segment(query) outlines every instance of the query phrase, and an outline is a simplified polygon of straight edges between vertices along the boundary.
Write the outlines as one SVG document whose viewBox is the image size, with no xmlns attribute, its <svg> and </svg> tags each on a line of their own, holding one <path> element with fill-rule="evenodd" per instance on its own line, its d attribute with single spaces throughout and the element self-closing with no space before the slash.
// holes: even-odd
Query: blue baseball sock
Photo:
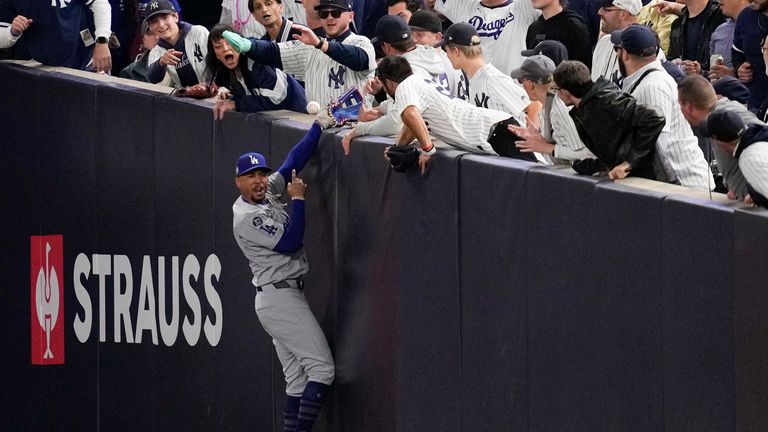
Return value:
<svg viewBox="0 0 768 432">
<path fill-rule="evenodd" d="M 298 420 L 296 425 L 295 432 L 310 432 L 318 416 L 324 401 L 329 391 L 330 386 L 316 382 L 309 381 L 306 386 L 303 392 L 300 403 L 298 416 Z"/>
<path fill-rule="evenodd" d="M 287 396 L 284 409 L 284 432 L 294 432 L 297 422 L 301 398 L 294 396 Z"/>
</svg>

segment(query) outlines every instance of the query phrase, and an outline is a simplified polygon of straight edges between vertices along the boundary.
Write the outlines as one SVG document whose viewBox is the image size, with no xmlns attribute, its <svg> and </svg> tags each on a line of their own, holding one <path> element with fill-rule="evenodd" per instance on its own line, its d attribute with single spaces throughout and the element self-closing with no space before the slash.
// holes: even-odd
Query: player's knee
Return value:
<svg viewBox="0 0 768 432">
<path fill-rule="evenodd" d="M 286 393 L 290 396 L 298 396 L 300 397 L 308 381 L 307 376 L 303 374 L 296 374 L 294 375 L 286 375 Z"/>
<path fill-rule="evenodd" d="M 317 382 L 328 385 L 332 384 L 335 378 L 335 367 L 332 361 L 328 362 L 317 363 L 313 365 L 306 370 L 307 375 L 309 380 Z"/>
</svg>

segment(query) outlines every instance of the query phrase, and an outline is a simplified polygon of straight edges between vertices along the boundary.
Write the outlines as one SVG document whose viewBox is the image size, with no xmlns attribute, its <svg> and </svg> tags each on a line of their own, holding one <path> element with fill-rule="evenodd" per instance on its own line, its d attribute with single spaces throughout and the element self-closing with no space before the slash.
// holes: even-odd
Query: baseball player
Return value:
<svg viewBox="0 0 768 432">
<path fill-rule="evenodd" d="M 272 170 L 263 155 L 256 153 L 244 153 L 237 161 L 235 182 L 241 194 L 233 206 L 233 229 L 235 239 L 249 262 L 253 276 L 252 283 L 255 288 L 255 309 L 262 326 L 272 339 L 285 376 L 287 397 L 284 409 L 284 428 L 286 432 L 310 431 L 322 407 L 334 378 L 334 362 L 326 339 L 304 296 L 302 276 L 307 272 L 308 266 L 303 246 L 305 223 L 304 198 L 306 187 L 297 174 L 305 165 L 315 150 L 323 129 L 329 124 L 327 119 L 319 118 L 299 143 L 295 145 L 277 171 Z M 291 215 L 279 198 L 286 190 L 291 198 L 293 210 Z"/>
<path fill-rule="evenodd" d="M 455 23 L 448 29 L 444 38 L 437 45 L 444 49 L 454 68 L 462 70 L 469 78 L 469 102 L 479 107 L 488 108 L 512 114 L 520 125 L 525 126 L 527 113 L 533 118 L 537 117 L 538 110 L 536 106 L 531 107 L 531 101 L 523 89 L 507 75 L 498 70 L 495 66 L 483 60 L 483 50 L 479 36 L 475 28 L 467 23 Z"/>
<path fill-rule="evenodd" d="M 213 75 L 213 80 L 219 87 L 228 89 L 219 93 L 220 99 L 214 107 L 214 118 L 221 119 L 226 111 L 233 110 L 249 112 L 284 109 L 300 112 L 304 112 L 307 103 L 303 89 L 297 81 L 280 70 L 247 59 L 231 47 L 223 37 L 223 31 L 235 31 L 228 25 L 218 24 L 211 30 L 208 40 L 206 64 L 208 69 Z"/>
<path fill-rule="evenodd" d="M 267 41 L 243 38 L 235 34 L 225 32 L 224 36 L 235 49 L 254 60 L 283 70 L 304 80 L 308 100 L 317 101 L 323 104 L 339 97 L 352 87 L 363 88 L 372 75 L 376 66 L 373 46 L 367 38 L 353 33 L 348 29 L 353 19 L 351 0 L 322 0 L 316 8 L 321 19 L 327 38 L 319 37 L 308 27 L 294 24 L 293 28 L 302 34 L 293 36 L 296 40 L 292 42 L 276 43 Z"/>
<path fill-rule="evenodd" d="M 454 23 L 466 22 L 475 27 L 480 37 L 484 52 L 485 61 L 493 64 L 505 74 L 509 74 L 511 70 L 520 66 L 523 60 L 520 53 L 526 48 L 525 43 L 528 26 L 537 20 L 541 12 L 533 8 L 531 0 L 436 0 L 435 9 L 443 14 Z"/>
<path fill-rule="evenodd" d="M 166 73 L 170 76 L 174 87 L 179 88 L 194 85 L 205 81 L 205 59 L 207 52 L 208 31 L 204 26 L 193 25 L 180 21 L 173 5 L 169 0 L 157 0 L 150 3 L 147 16 L 144 21 L 149 25 L 149 29 L 160 39 L 157 45 L 149 53 L 147 78 L 150 83 L 158 83 L 163 80 Z"/>
<path fill-rule="evenodd" d="M 429 134 L 445 143 L 463 150 L 533 160 L 535 156 L 523 155 L 515 148 L 516 136 L 507 129 L 508 124 L 518 124 L 510 114 L 495 110 L 477 107 L 459 99 L 452 99 L 441 93 L 433 86 L 414 73 L 407 60 L 400 56 L 388 56 L 381 60 L 377 69 L 377 76 L 387 94 L 395 100 L 393 107 L 402 119 L 404 126 L 395 142 L 396 145 L 407 145 L 415 139 L 419 142 L 421 151 L 419 162 L 421 172 L 425 174 L 430 158 L 436 151 Z"/>
<path fill-rule="evenodd" d="M 595 158 L 580 139 L 575 125 L 569 114 L 569 110 L 552 89 L 553 83 L 552 75 L 556 66 L 552 59 L 543 55 L 535 55 L 525 59 L 521 67 L 512 71 L 511 77 L 516 79 L 521 83 L 531 100 L 540 102 L 544 107 L 539 113 L 540 132 L 530 124 L 526 127 L 510 126 L 513 132 L 523 139 L 515 145 L 523 152 L 537 152 L 554 157 L 558 159 L 572 161 Z"/>
<path fill-rule="evenodd" d="M 25 30 L 32 24 L 33 20 L 27 18 L 18 14 L 11 23 L 0 22 L 0 49 L 8 48 L 14 45 L 22 35 Z"/>
<path fill-rule="evenodd" d="M 648 27 L 641 25 L 631 25 L 612 34 L 611 39 L 616 48 L 621 70 L 626 71 L 626 77 L 623 81 L 622 89 L 636 98 L 638 102 L 654 109 L 663 115 L 666 121 L 664 128 L 657 138 L 656 147 L 653 163 L 657 180 L 676 183 L 689 187 L 710 191 L 713 187 L 710 169 L 691 127 L 684 119 L 677 97 L 677 85 L 673 78 L 664 70 L 656 56 L 660 47 L 656 33 Z"/>
</svg>

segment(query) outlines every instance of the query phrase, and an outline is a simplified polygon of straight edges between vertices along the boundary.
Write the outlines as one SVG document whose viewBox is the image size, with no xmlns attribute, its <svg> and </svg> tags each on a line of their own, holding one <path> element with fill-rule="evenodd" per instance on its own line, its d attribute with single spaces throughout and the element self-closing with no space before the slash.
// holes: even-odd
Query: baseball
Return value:
<svg viewBox="0 0 768 432">
<path fill-rule="evenodd" d="M 320 104 L 316 101 L 309 101 L 306 107 L 306 111 L 310 114 L 316 114 L 319 112 L 320 108 Z"/>
</svg>

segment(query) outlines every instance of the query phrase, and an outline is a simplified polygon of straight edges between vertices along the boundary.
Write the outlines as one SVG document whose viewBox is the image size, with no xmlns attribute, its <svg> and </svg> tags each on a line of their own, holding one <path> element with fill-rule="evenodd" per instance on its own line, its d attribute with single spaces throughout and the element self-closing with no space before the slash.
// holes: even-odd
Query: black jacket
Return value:
<svg viewBox="0 0 768 432">
<path fill-rule="evenodd" d="M 562 12 L 545 20 L 542 16 L 529 26 L 526 37 L 526 49 L 532 49 L 540 42 L 544 40 L 553 40 L 561 42 L 566 48 L 568 52 L 568 59 L 580 61 L 590 67 L 592 59 L 592 43 L 585 23 L 582 17 L 578 13 L 565 8 Z"/>
<path fill-rule="evenodd" d="M 683 9 L 683 15 L 672 23 L 670 35 L 670 43 L 669 52 L 665 55 L 669 59 L 685 59 L 698 61 L 703 70 L 709 70 L 710 44 L 711 35 L 719 25 L 725 22 L 726 18 L 720 10 L 720 6 L 719 2 L 712 0 L 700 15 L 704 20 L 703 31 L 698 40 L 697 49 L 695 53 L 689 53 L 685 52 L 685 42 L 687 35 L 687 25 L 689 18 L 687 7 Z"/>
<path fill-rule="evenodd" d="M 628 162 L 632 168 L 630 175 L 652 179 L 655 178 L 651 163 L 657 139 L 665 124 L 665 119 L 654 110 L 641 105 L 630 95 L 621 91 L 618 87 L 601 77 L 594 83 L 592 87 L 581 99 L 580 104 L 569 112 L 574 121 L 579 135 L 587 148 L 604 164 L 610 169 L 624 162 Z"/>
</svg>

